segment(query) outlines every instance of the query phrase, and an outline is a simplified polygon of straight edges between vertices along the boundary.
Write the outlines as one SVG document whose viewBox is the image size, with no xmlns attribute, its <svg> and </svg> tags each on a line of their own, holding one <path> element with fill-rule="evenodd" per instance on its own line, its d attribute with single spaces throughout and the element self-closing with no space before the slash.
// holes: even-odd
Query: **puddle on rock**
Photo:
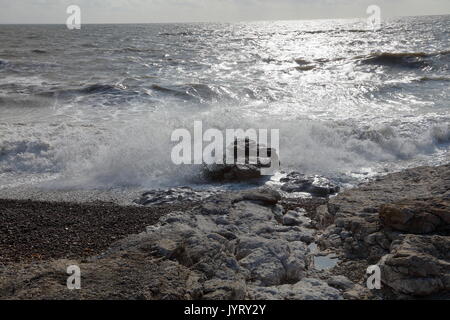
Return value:
<svg viewBox="0 0 450 320">
<path fill-rule="evenodd" d="M 333 254 L 329 254 L 325 256 L 314 256 L 314 268 L 318 270 L 327 270 L 333 268 L 339 261 L 339 259 Z"/>
<path fill-rule="evenodd" d="M 327 270 L 332 268 L 337 265 L 338 262 L 340 261 L 337 256 L 333 253 L 328 254 L 326 255 L 322 253 L 322 255 L 320 252 L 316 243 L 311 243 L 308 247 L 309 250 L 313 257 L 313 267 L 317 270 Z"/>
</svg>

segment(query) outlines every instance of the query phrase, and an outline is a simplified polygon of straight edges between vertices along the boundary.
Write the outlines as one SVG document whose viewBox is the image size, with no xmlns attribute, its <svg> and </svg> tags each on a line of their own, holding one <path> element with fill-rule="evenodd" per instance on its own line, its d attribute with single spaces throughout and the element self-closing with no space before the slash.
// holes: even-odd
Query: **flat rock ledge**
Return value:
<svg viewBox="0 0 450 320">
<path fill-rule="evenodd" d="M 447 298 L 450 291 L 450 164 L 437 167 L 423 167 L 411 169 L 381 177 L 372 182 L 344 192 L 333 198 L 325 205 L 318 207 L 314 217 L 320 224 L 322 229 L 319 242 L 321 246 L 338 251 L 343 259 L 364 262 L 362 265 L 376 264 L 380 266 L 382 286 L 389 291 L 390 297 L 399 298 L 427 297 L 434 298 Z M 360 274 L 366 272 L 360 268 Z"/>
</svg>

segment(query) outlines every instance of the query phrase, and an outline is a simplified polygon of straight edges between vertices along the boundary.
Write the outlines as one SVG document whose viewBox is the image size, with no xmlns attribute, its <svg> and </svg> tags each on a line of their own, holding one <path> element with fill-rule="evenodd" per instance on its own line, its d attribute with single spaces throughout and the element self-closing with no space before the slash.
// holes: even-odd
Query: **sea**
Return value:
<svg viewBox="0 0 450 320">
<path fill-rule="evenodd" d="M 438 16 L 405 17 L 383 20 L 379 30 L 371 29 L 364 19 L 241 22 L 227 23 L 82 25 L 80 30 L 70 30 L 64 25 L 0 25 L 0 188 L 31 186 L 47 188 L 103 189 L 114 188 L 161 188 L 185 185 L 209 187 L 201 174 L 201 166 L 188 164 L 176 165 L 170 157 L 175 143 L 170 138 L 175 129 L 184 128 L 192 132 L 195 121 L 201 121 L 204 129 L 278 129 L 281 170 L 323 176 L 343 185 L 353 185 L 376 176 L 413 167 L 446 163 L 450 161 L 450 15 Z"/>
</svg>

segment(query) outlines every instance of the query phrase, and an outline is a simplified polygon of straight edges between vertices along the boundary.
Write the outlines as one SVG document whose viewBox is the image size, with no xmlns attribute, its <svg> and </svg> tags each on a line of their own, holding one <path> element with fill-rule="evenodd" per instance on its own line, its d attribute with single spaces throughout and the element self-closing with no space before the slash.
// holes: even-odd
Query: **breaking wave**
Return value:
<svg viewBox="0 0 450 320">
<path fill-rule="evenodd" d="M 177 128 L 186 128 L 192 132 L 194 117 L 186 113 L 174 119 L 160 118 L 155 115 L 124 126 L 115 125 L 103 128 L 101 134 L 98 127 L 85 127 L 61 125 L 53 127 L 52 131 L 45 128 L 31 128 L 18 126 L 0 146 L 0 175 L 5 172 L 28 173 L 53 173 L 55 179 L 47 184 L 56 187 L 100 187 L 104 188 L 130 186 L 158 187 L 163 186 L 188 184 L 201 182 L 200 167 L 193 165 L 173 165 L 170 155 L 174 143 L 170 141 L 171 132 Z M 450 143 L 450 124 L 446 123 L 422 129 L 414 136 L 404 136 L 392 126 L 365 129 L 341 124 L 315 121 L 290 121 L 282 123 L 267 119 L 255 123 L 249 119 L 237 121 L 234 116 L 225 113 L 204 115 L 203 129 L 216 128 L 223 130 L 227 128 L 280 128 L 280 153 L 282 169 L 291 170 L 299 170 L 306 173 L 322 174 L 332 178 L 348 180 L 347 173 L 362 168 L 372 167 L 386 162 L 411 160 L 420 155 L 432 155 L 441 145 Z"/>
<path fill-rule="evenodd" d="M 120 86 L 105 84 L 93 84 L 77 89 L 58 89 L 39 93 L 43 96 L 61 96 L 61 97 L 73 95 L 78 95 L 109 94 L 115 95 L 124 94 L 132 94 L 134 91 L 126 91 L 126 89 Z"/>
<path fill-rule="evenodd" d="M 390 52 L 386 52 L 376 53 L 372 54 L 367 57 L 362 58 L 362 63 L 367 64 L 379 65 L 383 66 L 403 68 L 418 69 L 422 69 L 427 67 L 431 67 L 439 63 L 439 60 L 449 59 L 450 51 L 442 51 L 440 52 L 431 53 L 417 52 L 396 53 Z M 449 66 L 445 66 L 446 68 Z"/>
</svg>

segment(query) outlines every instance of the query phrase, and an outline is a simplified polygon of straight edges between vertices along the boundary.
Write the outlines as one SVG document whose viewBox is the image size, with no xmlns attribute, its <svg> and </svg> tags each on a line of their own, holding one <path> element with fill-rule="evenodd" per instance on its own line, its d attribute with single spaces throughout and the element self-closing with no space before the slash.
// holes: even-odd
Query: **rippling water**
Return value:
<svg viewBox="0 0 450 320">
<path fill-rule="evenodd" d="M 0 187 L 43 182 L 47 185 L 86 187 L 140 186 L 155 187 L 196 182 L 198 168 L 191 166 L 174 166 L 170 160 L 170 135 L 173 129 L 183 127 L 192 129 L 194 120 L 203 120 L 205 128 L 280 128 L 280 154 L 283 168 L 324 175 L 342 182 L 353 182 L 371 175 L 424 164 L 437 164 L 449 159 L 450 85 L 450 16 L 404 18 L 385 21 L 380 31 L 368 31 L 364 20 L 343 20 L 286 21 L 216 24 L 84 25 L 80 31 L 69 31 L 63 26 L 0 26 Z"/>
</svg>

